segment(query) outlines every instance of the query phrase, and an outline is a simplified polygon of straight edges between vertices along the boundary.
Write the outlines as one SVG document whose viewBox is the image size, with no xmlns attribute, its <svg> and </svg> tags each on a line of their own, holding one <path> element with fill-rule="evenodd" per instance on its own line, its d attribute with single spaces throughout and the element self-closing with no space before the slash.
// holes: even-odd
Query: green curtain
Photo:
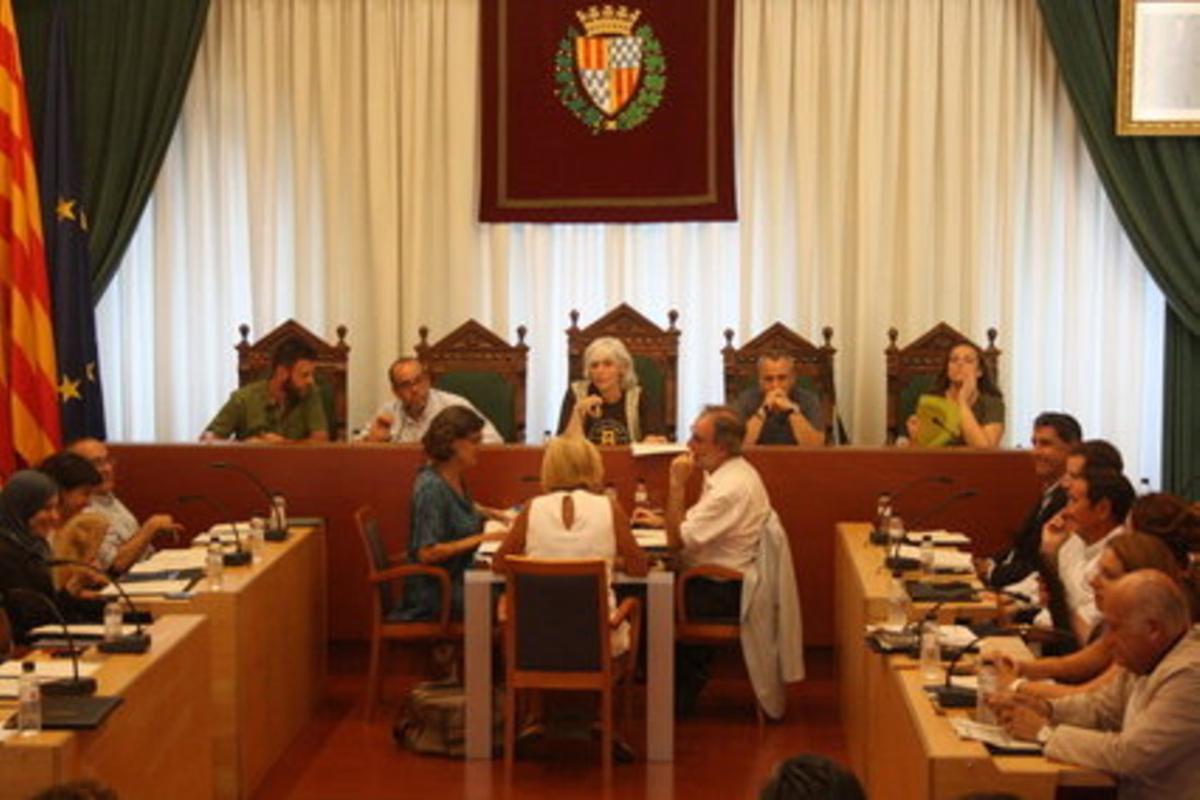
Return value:
<svg viewBox="0 0 1200 800">
<path fill-rule="evenodd" d="M 207 16 L 209 0 L 62 0 L 67 17 L 76 120 L 83 175 L 83 199 L 89 215 L 93 294 L 96 303 L 112 279 L 149 198 L 179 117 Z M 41 134 L 48 30 L 54 3 L 46 0 L 15 0 L 14 5 L 35 145 Z"/>
<path fill-rule="evenodd" d="M 1039 0 L 1043 19 L 1090 154 L 1124 230 L 1168 301 L 1164 382 L 1163 483 L 1168 490 L 1182 492 L 1200 470 L 1200 318 L 1200 137 L 1116 137 L 1115 118 L 1118 0 Z M 1189 495 L 1195 500 L 1200 485 L 1191 484 Z"/>
</svg>

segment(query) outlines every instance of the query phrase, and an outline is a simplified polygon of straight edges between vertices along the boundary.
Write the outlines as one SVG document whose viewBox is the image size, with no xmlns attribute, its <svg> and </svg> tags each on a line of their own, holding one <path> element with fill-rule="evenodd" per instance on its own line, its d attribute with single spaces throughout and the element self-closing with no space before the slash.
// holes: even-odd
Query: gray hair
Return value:
<svg viewBox="0 0 1200 800">
<path fill-rule="evenodd" d="M 614 337 L 601 337 L 592 341 L 585 350 L 583 356 L 583 367 L 585 376 L 591 365 L 602 360 L 611 360 L 616 364 L 621 374 L 621 390 L 626 391 L 638 386 L 638 379 L 632 357 L 626 347 L 621 340 Z"/>
<path fill-rule="evenodd" d="M 707 417 L 712 417 L 714 432 L 714 443 L 730 456 L 736 456 L 741 454 L 746 430 L 744 422 L 739 414 L 732 407 L 720 405 L 707 405 L 702 410 L 698 420 Z"/>
<path fill-rule="evenodd" d="M 767 362 L 775 362 L 782 361 L 786 362 L 791 371 L 795 373 L 795 357 L 789 354 L 781 351 L 769 351 L 759 356 L 756 362 L 756 368 L 761 370 Z"/>
</svg>

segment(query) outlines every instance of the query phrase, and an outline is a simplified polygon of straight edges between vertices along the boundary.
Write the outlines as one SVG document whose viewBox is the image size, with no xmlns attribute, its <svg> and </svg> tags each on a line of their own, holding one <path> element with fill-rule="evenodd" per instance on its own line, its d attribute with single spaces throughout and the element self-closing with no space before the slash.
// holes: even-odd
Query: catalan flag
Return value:
<svg viewBox="0 0 1200 800">
<path fill-rule="evenodd" d="M 0 0 L 0 471 L 7 474 L 17 467 L 35 464 L 60 446 L 60 433 L 56 361 L 49 288 L 44 253 L 40 204 L 19 48 L 11 0 Z"/>
</svg>

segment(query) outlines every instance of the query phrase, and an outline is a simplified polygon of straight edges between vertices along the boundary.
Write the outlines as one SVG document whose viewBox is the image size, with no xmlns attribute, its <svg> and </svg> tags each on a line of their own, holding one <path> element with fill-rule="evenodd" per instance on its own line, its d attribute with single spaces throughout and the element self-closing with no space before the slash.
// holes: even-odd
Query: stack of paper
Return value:
<svg viewBox="0 0 1200 800">
<path fill-rule="evenodd" d="M 646 528 L 634 528 L 632 532 L 639 546 L 645 549 L 666 549 L 668 546 L 667 536 L 664 529 Z"/>
<path fill-rule="evenodd" d="M 1043 747 L 1036 743 L 1019 740 L 1012 737 L 1001 727 L 996 725 L 981 723 L 964 716 L 951 716 L 949 720 L 955 732 L 960 738 L 980 741 L 1007 750 L 1019 751 L 1036 753 L 1041 751 Z"/>
<path fill-rule="evenodd" d="M 941 572 L 969 573 L 974 570 L 972 554 L 968 552 L 944 548 L 939 548 L 934 551 L 934 570 Z M 921 558 L 921 548 L 908 545 L 901 545 L 898 549 L 898 553 L 901 558 L 914 560 L 919 562 Z"/>
<path fill-rule="evenodd" d="M 67 629 L 73 637 L 84 639 L 99 639 L 104 637 L 104 624 L 67 624 Z M 34 639 L 45 638 L 64 638 L 63 626 L 56 624 L 39 626 L 30 631 L 30 637 Z M 122 625 L 121 635 L 128 635 L 136 633 L 136 625 Z"/>
<path fill-rule="evenodd" d="M 189 579 L 173 579 L 169 580 L 152 580 L 123 583 L 122 587 L 130 597 L 146 596 L 160 596 L 168 594 L 185 592 L 193 581 Z M 107 597 L 119 597 L 120 593 L 113 584 L 108 584 L 101 590 L 100 595 Z"/>
<path fill-rule="evenodd" d="M 129 571 L 132 575 L 155 573 L 174 570 L 201 569 L 205 566 L 206 552 L 199 548 L 160 550 L 149 558 L 134 565 Z"/>
<path fill-rule="evenodd" d="M 929 536 L 935 546 L 957 546 L 970 544 L 971 540 L 966 534 L 959 532 L 954 532 L 938 529 L 940 530 L 910 531 L 906 533 L 906 541 L 912 544 L 920 545 L 925 536 Z"/>
</svg>

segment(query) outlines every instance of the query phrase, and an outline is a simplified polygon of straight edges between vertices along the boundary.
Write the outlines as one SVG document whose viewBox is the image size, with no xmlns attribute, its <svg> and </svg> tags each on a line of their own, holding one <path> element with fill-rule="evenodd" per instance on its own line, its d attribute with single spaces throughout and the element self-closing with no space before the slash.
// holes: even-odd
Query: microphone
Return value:
<svg viewBox="0 0 1200 800">
<path fill-rule="evenodd" d="M 198 501 L 202 502 L 230 521 L 234 534 L 236 546 L 236 551 L 223 553 L 223 561 L 226 566 L 244 566 L 251 562 L 252 556 L 250 552 L 243 549 L 240 533 L 235 518 L 224 505 L 218 503 L 208 496 L 199 494 L 183 495 L 178 497 L 178 502 L 185 504 Z M 210 533 L 210 537 L 214 535 Z"/>
<path fill-rule="evenodd" d="M 916 521 L 907 526 L 911 530 L 918 530 L 918 526 L 937 516 L 951 506 L 961 501 L 978 495 L 978 490 L 972 489 L 964 489 L 946 498 L 922 514 L 918 515 Z M 899 554 L 902 539 L 896 542 L 892 555 L 887 558 L 886 565 L 894 569 L 915 569 L 916 565 L 913 559 L 902 559 Z"/>
<path fill-rule="evenodd" d="M 63 630 L 70 654 L 73 674 L 72 678 L 64 678 L 40 684 L 41 692 L 46 695 L 65 696 L 83 696 L 95 694 L 97 686 L 95 678 L 88 676 L 83 677 L 79 676 L 78 657 L 74 639 L 67 623 L 56 603 L 39 591 L 18 587 L 10 587 L 4 591 L 12 595 L 23 595 L 32 597 L 49 609 Z"/>
<path fill-rule="evenodd" d="M 288 534 L 286 526 L 286 520 L 274 513 L 276 506 L 276 497 L 282 497 L 281 493 L 268 488 L 262 480 L 254 472 L 240 464 L 224 461 L 219 461 L 208 464 L 210 468 L 221 470 L 229 470 L 242 475 L 255 485 L 264 496 L 268 505 L 268 527 L 263 538 L 268 541 L 278 542 L 286 540 Z"/>
<path fill-rule="evenodd" d="M 943 485 L 953 484 L 953 478 L 944 475 L 925 475 L 910 480 L 893 489 L 885 490 L 880 494 L 880 505 L 885 503 L 890 510 L 896 501 L 911 489 L 917 486 L 929 483 L 935 483 Z M 889 544 L 887 531 L 881 529 L 879 524 L 883 521 L 877 518 L 875 527 L 870 536 L 870 544 L 883 545 Z"/>
<path fill-rule="evenodd" d="M 969 643 L 958 649 L 947 665 L 944 685 L 933 688 L 933 692 L 939 705 L 944 708 L 952 708 L 975 707 L 977 700 L 977 690 L 969 688 L 951 685 L 954 669 L 966 653 L 986 636 L 975 636 Z"/>
<path fill-rule="evenodd" d="M 141 614 L 120 582 L 114 578 L 105 575 L 103 571 L 87 563 L 71 559 L 55 558 L 44 561 L 48 567 L 73 566 L 83 568 L 109 579 L 131 613 L 135 626 L 134 634 L 123 635 L 114 641 L 101 641 L 98 646 L 101 652 L 113 654 L 141 654 L 147 651 L 151 642 L 151 636 L 142 629 Z"/>
</svg>

